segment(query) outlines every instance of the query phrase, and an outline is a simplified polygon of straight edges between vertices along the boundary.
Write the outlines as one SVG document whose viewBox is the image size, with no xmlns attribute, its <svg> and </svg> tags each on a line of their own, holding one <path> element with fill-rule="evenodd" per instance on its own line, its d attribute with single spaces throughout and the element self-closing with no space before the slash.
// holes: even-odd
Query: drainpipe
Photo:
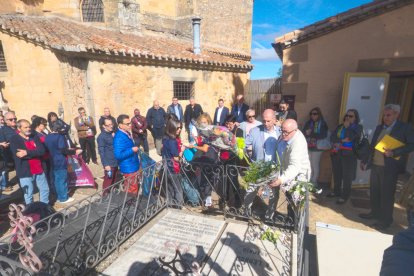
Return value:
<svg viewBox="0 0 414 276">
<path fill-rule="evenodd" d="M 197 55 L 201 53 L 200 42 L 200 26 L 201 18 L 199 17 L 194 17 L 193 19 L 192 17 L 193 33 L 193 53 Z"/>
</svg>

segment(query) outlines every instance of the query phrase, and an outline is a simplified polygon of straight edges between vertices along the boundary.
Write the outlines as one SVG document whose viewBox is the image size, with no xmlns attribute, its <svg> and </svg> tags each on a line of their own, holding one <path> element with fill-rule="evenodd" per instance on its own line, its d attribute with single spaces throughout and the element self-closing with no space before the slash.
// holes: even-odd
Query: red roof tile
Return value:
<svg viewBox="0 0 414 276">
<path fill-rule="evenodd" d="M 245 72 L 250 71 L 253 67 L 250 61 L 250 56 L 246 54 L 232 51 L 205 46 L 199 55 L 194 54 L 192 50 L 192 42 L 178 39 L 130 34 L 85 25 L 81 23 L 54 17 L 11 15 L 0 15 L 0 31 L 17 36 L 51 49 L 65 52 L 78 53 L 87 53 L 95 55 L 116 56 L 139 60 L 145 59 L 174 62 L 186 66 L 185 63 L 191 63 L 200 65 L 220 67 L 226 70 L 242 71 Z"/>
</svg>

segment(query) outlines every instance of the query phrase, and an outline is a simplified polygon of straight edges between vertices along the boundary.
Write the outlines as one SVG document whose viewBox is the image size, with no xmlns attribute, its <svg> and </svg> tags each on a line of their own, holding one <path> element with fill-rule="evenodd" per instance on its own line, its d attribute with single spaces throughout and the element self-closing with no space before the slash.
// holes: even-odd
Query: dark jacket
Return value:
<svg viewBox="0 0 414 276">
<path fill-rule="evenodd" d="M 31 136 L 28 140 L 24 139 L 21 135 L 15 134 L 11 139 L 10 143 L 10 147 L 15 163 L 16 173 L 18 178 L 23 178 L 30 177 L 33 175 L 31 171 L 31 160 L 39 164 L 36 165 L 42 167 L 41 158 L 45 154 L 45 149 L 43 145 L 37 136 Z M 18 149 L 27 150 L 27 156 L 19 159 L 16 155 Z M 34 143 L 35 148 L 29 150 L 27 147 L 27 143 Z"/>
<path fill-rule="evenodd" d="M 132 134 L 134 139 L 137 138 L 148 135 L 147 134 L 147 121 L 145 117 L 140 115 L 138 116 L 133 116 L 131 119 L 131 128 Z M 144 131 L 141 133 L 138 131 L 140 130 Z"/>
<path fill-rule="evenodd" d="M 303 133 L 306 139 L 308 144 L 308 148 L 311 150 L 317 150 L 316 146 L 317 140 L 321 140 L 326 138 L 328 133 L 328 127 L 325 121 L 325 120 L 322 119 L 318 121 L 318 125 L 316 129 L 314 128 L 315 122 L 312 120 L 308 120 L 305 124 L 303 128 Z M 311 129 L 311 132 L 308 136 L 306 133 L 307 130 Z"/>
<path fill-rule="evenodd" d="M 165 123 L 166 114 L 165 110 L 161 107 L 158 108 L 160 109 L 156 109 L 152 107 L 148 110 L 146 117 L 148 130 L 149 129 L 151 130 L 154 128 L 161 128 L 165 127 L 166 121 Z"/>
<path fill-rule="evenodd" d="M 343 126 L 343 124 L 341 124 L 337 126 L 337 127 L 331 135 L 330 139 L 331 143 L 339 143 L 341 144 L 340 148 L 344 154 L 354 154 L 353 151 L 353 145 L 358 141 L 359 141 L 362 135 L 363 128 L 362 125 L 358 124 L 353 124 L 344 130 L 344 136 L 341 138 L 338 137 L 338 133 Z M 342 142 L 342 140 L 347 139 L 345 138 L 349 138 L 350 142 Z"/>
<path fill-rule="evenodd" d="M 384 163 L 387 168 L 401 172 L 405 172 L 405 165 L 407 160 L 408 154 L 414 150 L 414 130 L 412 126 L 408 124 L 404 123 L 400 121 L 396 121 L 394 126 L 391 131 L 389 135 L 394 138 L 405 144 L 405 145 L 399 148 L 393 150 L 394 157 L 402 157 L 398 160 L 392 157 L 384 157 Z M 379 143 L 378 139 L 381 132 L 383 128 L 383 124 L 377 126 L 372 139 L 370 146 L 370 154 L 367 160 L 363 160 L 369 167 L 372 163 L 375 150 L 375 146 Z"/>
<path fill-rule="evenodd" d="M 191 121 L 192 120 L 196 120 L 203 112 L 201 105 L 197 104 L 193 105 L 195 106 L 190 106 L 192 105 L 190 104 L 186 106 L 184 114 L 185 122 L 185 126 L 187 130 L 189 129 L 189 125 Z"/>
<path fill-rule="evenodd" d="M 409 228 L 399 233 L 394 236 L 392 245 L 384 251 L 381 269 L 380 276 L 410 275 L 414 275 L 414 227 L 409 227 Z"/>
<path fill-rule="evenodd" d="M 282 119 L 284 120 L 289 119 L 295 119 L 293 120 L 297 121 L 297 115 L 296 111 L 292 110 L 287 110 L 286 112 L 282 113 L 283 112 L 278 112 L 278 116 Z"/>
<path fill-rule="evenodd" d="M 184 118 L 182 106 L 178 103 L 177 105 L 178 107 L 179 117 L 180 117 L 179 119 L 182 123 L 184 120 Z M 167 110 L 167 114 L 174 114 L 176 115 L 174 107 L 174 105 L 172 104 L 168 106 Z"/>
<path fill-rule="evenodd" d="M 113 143 L 114 151 L 114 155 L 118 162 L 121 173 L 128 174 L 133 173 L 138 171 L 140 163 L 138 157 L 138 153 L 135 153 L 132 149 L 135 145 L 133 140 L 125 132 L 118 130 L 115 135 Z"/>
<path fill-rule="evenodd" d="M 106 119 L 110 119 L 111 120 L 113 125 L 113 129 L 116 130 L 118 129 L 118 126 L 116 120 L 113 116 L 110 115 L 108 118 L 104 116 L 101 116 L 98 123 L 99 123 L 99 127 L 102 133 L 104 131 L 103 127 L 102 127 L 104 123 L 105 118 Z"/>
<path fill-rule="evenodd" d="M 51 133 L 45 137 L 45 145 L 50 154 L 52 170 L 67 170 L 67 160 L 66 155 L 73 155 L 76 153 L 75 149 L 69 149 L 68 146 L 65 135 L 60 133 Z"/>
<path fill-rule="evenodd" d="M 2 126 L 0 130 L 0 142 L 8 142 L 10 143 L 12 137 L 17 134 L 17 131 L 14 129 L 8 126 Z M 10 167 L 11 166 L 12 167 L 14 160 L 10 147 L 10 146 L 7 148 L 3 148 L 3 157 L 5 162 L 9 164 L 8 166 Z"/>
<path fill-rule="evenodd" d="M 215 111 L 213 120 L 213 124 L 216 125 L 224 126 L 225 124 L 225 120 L 226 118 L 229 114 L 229 109 L 227 107 L 223 107 L 223 109 L 220 116 L 219 121 L 217 121 L 217 116 L 218 110 L 219 108 L 217 107 Z"/>
<path fill-rule="evenodd" d="M 247 121 L 247 118 L 246 113 L 249 108 L 250 107 L 246 104 L 244 102 L 240 108 L 240 113 L 239 110 L 239 105 L 237 104 L 233 105 L 231 112 L 231 114 L 235 116 L 236 117 L 236 121 L 240 123 L 244 121 Z"/>
<path fill-rule="evenodd" d="M 98 147 L 98 151 L 100 156 L 102 165 L 104 166 L 117 167 L 118 163 L 114 155 L 114 150 L 113 143 L 114 139 L 111 132 L 108 132 L 104 130 L 104 131 L 99 134 L 97 140 Z"/>
</svg>

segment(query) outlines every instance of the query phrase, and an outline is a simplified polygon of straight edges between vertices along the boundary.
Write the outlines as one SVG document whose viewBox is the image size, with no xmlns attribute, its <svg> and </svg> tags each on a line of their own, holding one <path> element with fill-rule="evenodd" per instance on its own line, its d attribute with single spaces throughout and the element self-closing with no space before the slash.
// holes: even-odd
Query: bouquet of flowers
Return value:
<svg viewBox="0 0 414 276">
<path fill-rule="evenodd" d="M 320 194 L 322 192 L 321 188 L 320 190 L 316 189 L 314 185 L 311 183 L 307 181 L 306 177 L 302 176 L 304 175 L 300 175 L 294 180 L 293 180 L 281 185 L 282 192 L 286 192 L 290 193 L 294 204 L 297 207 L 302 207 L 304 203 L 306 192 L 307 191 L 314 193 Z"/>
<path fill-rule="evenodd" d="M 267 184 L 269 184 L 278 177 L 279 173 L 279 168 L 274 162 L 270 161 L 258 161 L 250 164 L 248 169 L 240 182 L 240 187 L 246 190 L 247 193 L 249 193 L 259 189 L 262 199 L 269 198 L 273 197 L 272 191 Z"/>
<path fill-rule="evenodd" d="M 264 226 L 260 227 L 260 239 L 262 240 L 266 240 L 271 242 L 274 244 L 276 244 L 278 240 L 282 241 L 282 242 L 287 238 L 285 234 L 282 232 L 278 230 L 274 230 L 270 227 L 266 225 L 262 225 Z"/>
</svg>

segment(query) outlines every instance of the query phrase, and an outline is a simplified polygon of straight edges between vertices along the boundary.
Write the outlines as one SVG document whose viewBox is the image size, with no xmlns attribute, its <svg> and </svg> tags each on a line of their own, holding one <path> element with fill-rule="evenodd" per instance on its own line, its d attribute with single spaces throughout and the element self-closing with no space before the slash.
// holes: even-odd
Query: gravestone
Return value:
<svg viewBox="0 0 414 276">
<path fill-rule="evenodd" d="M 255 275 L 259 276 L 266 275 L 290 275 L 291 270 L 290 260 L 291 262 L 291 234 L 280 232 L 279 240 L 275 244 L 269 241 L 260 239 L 263 228 L 259 225 L 253 225 L 233 223 L 229 223 L 226 228 L 202 271 L 202 275 L 216 276 L 225 275 Z"/>
<path fill-rule="evenodd" d="M 180 211 L 173 211 L 171 210 L 155 224 L 136 242 L 122 255 L 104 271 L 104 275 L 112 275 L 116 276 L 127 275 L 163 275 L 162 271 L 159 270 L 159 266 L 156 261 L 159 257 L 164 256 L 166 261 L 174 259 L 176 249 L 179 249 L 186 263 L 190 264 L 195 261 L 201 263 L 205 258 L 216 241 L 219 237 L 225 224 L 223 220 L 218 220 L 197 215 L 193 215 Z"/>
</svg>

